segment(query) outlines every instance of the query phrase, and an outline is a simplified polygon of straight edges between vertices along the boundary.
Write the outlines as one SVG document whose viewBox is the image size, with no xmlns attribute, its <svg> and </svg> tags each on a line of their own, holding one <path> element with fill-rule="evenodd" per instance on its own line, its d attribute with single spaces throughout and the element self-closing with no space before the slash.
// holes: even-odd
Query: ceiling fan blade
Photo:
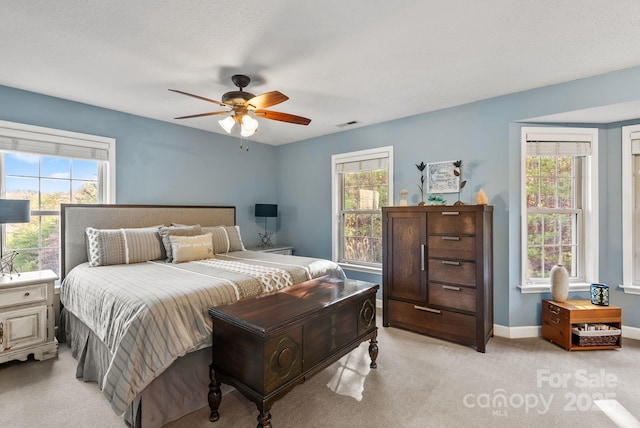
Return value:
<svg viewBox="0 0 640 428">
<path fill-rule="evenodd" d="M 255 110 L 254 112 L 256 116 L 268 119 L 280 121 L 290 123 L 302 125 L 308 125 L 311 121 L 311 119 L 299 116 L 286 113 L 279 112 L 267 110 Z"/>
<path fill-rule="evenodd" d="M 192 97 L 209 102 L 220 105 L 221 106 L 225 106 L 227 105 L 219 101 L 192 94 L 184 92 L 179 90 L 169 89 L 171 91 L 185 95 Z"/>
<path fill-rule="evenodd" d="M 256 109 L 260 109 L 272 106 L 283 102 L 289 99 L 287 96 L 278 91 L 272 91 L 254 97 L 246 101 L 245 104 L 246 107 L 251 107 Z"/>
<path fill-rule="evenodd" d="M 173 118 L 176 119 L 183 119 L 208 116 L 223 114 L 230 113 L 230 111 L 218 111 L 214 112 L 211 112 L 191 115 Z"/>
</svg>

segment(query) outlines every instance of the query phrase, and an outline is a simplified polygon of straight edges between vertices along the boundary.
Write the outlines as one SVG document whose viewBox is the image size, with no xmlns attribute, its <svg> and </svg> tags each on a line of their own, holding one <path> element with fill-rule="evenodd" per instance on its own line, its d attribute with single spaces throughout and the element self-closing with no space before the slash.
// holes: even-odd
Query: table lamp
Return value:
<svg viewBox="0 0 640 428">
<path fill-rule="evenodd" d="M 30 200 L 20 200 L 0 199 L 0 224 L 15 223 L 30 223 Z M 3 241 L 4 233 L 0 235 L 0 271 L 2 275 L 9 274 L 10 277 L 13 273 L 19 274 L 15 269 L 13 265 L 13 261 L 18 252 L 14 251 L 6 255 L 3 255 L 4 242 Z"/>
<path fill-rule="evenodd" d="M 277 217 L 277 204 L 255 204 L 255 217 L 265 217 L 265 222 L 264 233 L 259 233 L 259 237 L 261 242 L 259 246 L 260 248 L 273 247 L 271 240 L 272 233 L 267 231 L 267 219 L 270 217 Z"/>
</svg>

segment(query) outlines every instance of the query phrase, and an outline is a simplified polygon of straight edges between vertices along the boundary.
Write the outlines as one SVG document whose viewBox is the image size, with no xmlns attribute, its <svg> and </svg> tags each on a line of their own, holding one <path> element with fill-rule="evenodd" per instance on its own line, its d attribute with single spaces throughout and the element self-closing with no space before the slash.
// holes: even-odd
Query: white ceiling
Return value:
<svg viewBox="0 0 640 428">
<path fill-rule="evenodd" d="M 225 133 L 216 122 L 220 117 L 177 120 L 173 117 L 219 110 L 216 105 L 168 91 L 169 87 L 219 100 L 224 92 L 235 89 L 229 78 L 235 73 L 248 74 L 253 80 L 247 91 L 257 94 L 278 89 L 291 99 L 271 109 L 312 118 L 309 127 L 260 119 L 260 127 L 251 140 L 274 145 L 283 144 L 502 95 L 640 65 L 640 2 L 633 0 L 448 0 L 347 0 L 294 1 L 274 0 L 133 0 L 2 0 L 0 19 L 0 84 L 220 133 Z M 360 122 L 350 127 L 336 127 L 351 120 Z"/>
</svg>

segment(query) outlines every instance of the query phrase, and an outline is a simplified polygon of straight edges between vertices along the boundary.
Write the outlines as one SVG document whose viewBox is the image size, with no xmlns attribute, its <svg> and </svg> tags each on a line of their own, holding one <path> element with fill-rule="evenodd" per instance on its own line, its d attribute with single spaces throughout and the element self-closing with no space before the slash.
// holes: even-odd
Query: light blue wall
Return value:
<svg viewBox="0 0 640 428">
<path fill-rule="evenodd" d="M 461 200 L 471 204 L 478 189 L 483 187 L 494 207 L 494 302 L 496 323 L 508 326 L 527 326 L 540 324 L 540 300 L 549 296 L 542 294 L 521 294 L 518 288 L 520 276 L 520 128 L 526 118 L 636 100 L 640 99 L 640 67 L 491 99 L 276 147 L 253 143 L 249 153 L 240 150 L 238 140 L 208 132 L 0 86 L 0 119 L 117 138 L 117 203 L 217 204 L 237 206 L 237 220 L 247 244 L 255 243 L 264 223 L 252 215 L 254 202 L 278 202 L 277 242 L 295 245 L 296 254 L 331 258 L 331 189 L 330 158 L 332 154 L 393 145 L 395 161 L 395 199 L 402 188 L 410 190 L 410 201 L 416 204 L 418 196 L 417 184 L 419 175 L 414 163 L 463 159 L 463 177 L 469 181 Z M 600 280 L 614 286 L 621 282 L 621 216 L 620 141 L 622 124 L 600 125 L 600 241 L 601 245 Z M 640 298 L 613 289 L 611 301 L 623 307 L 624 325 L 640 327 Z M 348 272 L 350 277 L 380 282 L 380 276 Z"/>
<path fill-rule="evenodd" d="M 264 224 L 261 218 L 257 222 L 253 215 L 254 203 L 271 203 L 276 201 L 276 152 L 273 146 L 250 142 L 250 152 L 242 151 L 238 139 L 178 125 L 6 87 L 0 86 L 0 120 L 16 122 L 108 137 L 116 138 L 116 198 L 118 203 L 148 204 L 233 205 L 237 207 L 236 216 L 246 245 L 256 244 L 258 231 L 262 230 Z"/>
<path fill-rule="evenodd" d="M 331 196 L 330 156 L 334 154 L 389 145 L 394 145 L 394 187 L 397 201 L 399 191 L 404 188 L 410 190 L 410 202 L 417 203 L 419 173 L 414 165 L 420 161 L 433 162 L 463 159 L 463 178 L 469 181 L 461 196 L 464 203 L 473 203 L 478 188 L 484 189 L 494 210 L 494 317 L 497 324 L 513 327 L 539 325 L 541 299 L 551 297 L 547 294 L 521 294 L 518 288 L 520 281 L 520 129 L 528 118 L 636 100 L 640 99 L 640 67 L 481 101 L 452 108 L 374 125 L 277 147 L 278 179 L 278 202 L 282 210 L 280 239 L 294 245 L 298 254 L 331 258 Z M 600 263 L 600 280 L 611 285 L 618 285 L 622 279 L 620 256 L 621 229 L 620 124 L 592 125 L 599 128 L 600 244 L 602 248 Z M 640 327 L 640 297 L 629 295 L 614 289 L 611 298 L 612 302 L 623 307 L 624 325 Z M 380 275 L 366 275 L 377 283 L 381 281 Z M 361 278 L 362 274 L 347 272 L 350 276 Z M 577 293 L 570 298 L 587 297 Z"/>
</svg>

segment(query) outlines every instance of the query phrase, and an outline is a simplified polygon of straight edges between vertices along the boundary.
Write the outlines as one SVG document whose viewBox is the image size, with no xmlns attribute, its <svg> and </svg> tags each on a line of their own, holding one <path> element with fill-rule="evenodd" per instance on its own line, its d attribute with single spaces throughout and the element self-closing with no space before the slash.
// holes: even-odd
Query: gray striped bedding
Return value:
<svg viewBox="0 0 640 428">
<path fill-rule="evenodd" d="M 285 288 L 296 283 L 326 275 L 345 277 L 338 264 L 326 260 L 248 251 L 239 251 L 225 254 L 219 254 L 213 259 L 177 264 L 154 261 L 134 264 L 91 267 L 86 263 L 77 266 L 66 277 L 61 286 L 61 301 L 64 307 L 95 332 L 110 350 L 112 358 L 103 382 L 103 392 L 117 413 L 122 414 L 138 393 L 180 356 L 211 345 L 211 323 L 208 316 L 208 308 L 215 306 Z"/>
</svg>

